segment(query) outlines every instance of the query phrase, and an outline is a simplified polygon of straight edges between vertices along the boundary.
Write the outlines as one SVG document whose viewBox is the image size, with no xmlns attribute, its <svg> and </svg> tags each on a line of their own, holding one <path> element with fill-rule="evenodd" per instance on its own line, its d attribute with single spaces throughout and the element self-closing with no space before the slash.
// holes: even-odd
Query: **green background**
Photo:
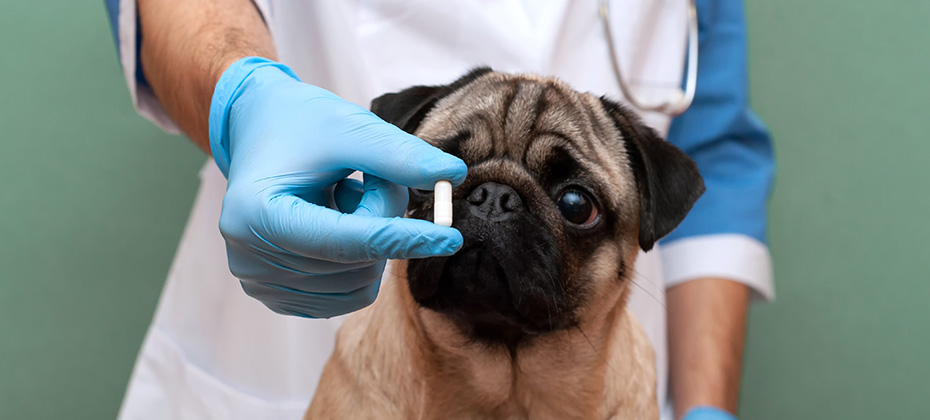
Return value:
<svg viewBox="0 0 930 420">
<path fill-rule="evenodd" d="M 930 178 L 925 170 L 930 159 L 930 53 L 930 2 L 923 0 L 880 2 L 861 0 L 785 0 L 748 3 L 753 104 L 774 131 L 779 169 L 772 205 L 771 241 L 777 280 L 777 302 L 752 308 L 740 416 L 745 419 L 913 419 L 930 417 L 930 305 L 930 261 L 925 244 L 930 236 Z M 113 419 L 191 204 L 203 155 L 184 138 L 165 135 L 133 112 L 119 69 L 101 1 L 4 1 L 0 7 L 0 418 Z"/>
</svg>

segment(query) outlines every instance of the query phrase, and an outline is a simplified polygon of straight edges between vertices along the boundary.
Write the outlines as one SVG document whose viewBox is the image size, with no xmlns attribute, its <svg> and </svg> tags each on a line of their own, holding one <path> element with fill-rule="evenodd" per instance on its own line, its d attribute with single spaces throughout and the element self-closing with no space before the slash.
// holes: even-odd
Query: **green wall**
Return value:
<svg viewBox="0 0 930 420">
<path fill-rule="evenodd" d="M 752 309 L 741 412 L 748 419 L 930 419 L 930 273 L 930 220 L 930 81 L 930 3 L 926 0 L 869 1 L 859 0 L 782 0 L 748 2 L 753 104 L 775 133 L 779 173 L 771 210 L 770 236 L 775 262 L 777 301 L 772 305 L 758 305 Z"/>
<path fill-rule="evenodd" d="M 121 76 L 102 1 L 0 1 L 0 419 L 114 419 L 135 357 L 150 319 L 197 186 L 197 172 L 205 157 L 187 139 L 166 135 L 135 114 Z"/>
<path fill-rule="evenodd" d="M 915 0 L 887 2 L 782 0 L 749 4 L 753 103 L 775 133 L 780 172 L 772 206 L 771 240 L 776 266 L 778 301 L 752 308 L 741 416 L 745 419 L 820 419 L 927 418 L 930 411 L 930 325 L 930 306 L 930 261 L 925 243 L 930 234 L 927 164 L 930 160 L 930 86 L 926 74 L 930 67 L 930 1 Z M 0 9 L 0 418 L 113 419 L 193 197 L 203 155 L 183 138 L 168 136 L 134 114 L 120 74 L 101 1 L 53 1 L 35 2 L 5 1 Z"/>
</svg>

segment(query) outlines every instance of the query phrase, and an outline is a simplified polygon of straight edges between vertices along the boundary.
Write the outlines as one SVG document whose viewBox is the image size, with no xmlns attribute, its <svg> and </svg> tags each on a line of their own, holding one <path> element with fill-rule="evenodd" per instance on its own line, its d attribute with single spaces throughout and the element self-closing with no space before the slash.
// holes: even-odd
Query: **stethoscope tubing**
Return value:
<svg viewBox="0 0 930 420">
<path fill-rule="evenodd" d="M 698 65 L 698 25 L 696 0 L 688 0 L 688 39 L 687 72 L 684 92 L 679 87 L 673 97 L 661 103 L 648 103 L 637 96 L 623 75 L 619 58 L 617 56 L 609 18 L 609 9 L 608 0 L 600 0 L 599 10 L 605 33 L 606 40 L 612 67 L 622 93 L 630 104 L 641 110 L 659 112 L 674 117 L 684 113 L 691 105 L 695 95 Z"/>
</svg>

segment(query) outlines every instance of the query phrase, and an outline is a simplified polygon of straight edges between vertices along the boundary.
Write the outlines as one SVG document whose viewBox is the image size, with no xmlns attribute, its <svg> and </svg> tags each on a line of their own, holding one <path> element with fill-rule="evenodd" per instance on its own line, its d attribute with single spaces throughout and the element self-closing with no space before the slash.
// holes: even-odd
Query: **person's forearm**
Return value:
<svg viewBox="0 0 930 420">
<path fill-rule="evenodd" d="M 200 148 L 209 153 L 209 110 L 214 87 L 225 69 L 242 57 L 257 56 L 275 59 L 274 47 L 268 30 L 251 0 L 191 0 L 181 1 L 159 0 L 138 0 L 142 40 L 140 56 L 143 70 L 158 100 L 175 122 Z"/>
<path fill-rule="evenodd" d="M 749 294 L 746 286 L 732 281 L 720 279 L 698 279 L 671 287 L 667 292 L 669 335 L 670 381 L 672 397 L 675 403 L 675 418 L 679 419 L 691 408 L 701 405 L 714 406 L 735 413 L 737 409 Z"/>
</svg>

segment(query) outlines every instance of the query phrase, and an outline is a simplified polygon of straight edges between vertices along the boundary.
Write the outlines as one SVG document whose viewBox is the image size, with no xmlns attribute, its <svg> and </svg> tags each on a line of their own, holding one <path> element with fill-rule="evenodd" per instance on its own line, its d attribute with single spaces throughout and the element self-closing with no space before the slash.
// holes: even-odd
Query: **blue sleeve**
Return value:
<svg viewBox="0 0 930 420">
<path fill-rule="evenodd" d="M 104 0 L 106 10 L 108 17 L 112 35 L 116 45 L 118 54 L 120 53 L 119 44 L 119 29 L 118 25 L 119 7 L 120 0 Z"/>
<path fill-rule="evenodd" d="M 771 139 L 766 127 L 750 108 L 748 98 L 747 55 L 747 34 L 742 0 L 697 0 L 699 24 L 699 56 L 697 86 L 693 104 L 685 113 L 673 120 L 667 139 L 679 147 L 695 160 L 705 181 L 706 191 L 679 227 L 665 238 L 663 242 L 703 235 L 724 234 L 743 234 L 766 244 L 767 216 L 767 203 L 773 183 L 775 167 Z"/>
<path fill-rule="evenodd" d="M 103 0 L 108 17 L 112 35 L 115 43 L 120 63 L 122 63 L 121 58 L 119 16 L 121 0 Z M 146 87 L 150 86 L 143 72 L 140 60 L 140 54 L 136 54 L 135 79 L 141 86 Z M 141 50 L 141 30 L 136 32 L 135 49 L 137 52 Z M 140 27 L 137 15 L 136 20 L 136 28 Z"/>
</svg>

